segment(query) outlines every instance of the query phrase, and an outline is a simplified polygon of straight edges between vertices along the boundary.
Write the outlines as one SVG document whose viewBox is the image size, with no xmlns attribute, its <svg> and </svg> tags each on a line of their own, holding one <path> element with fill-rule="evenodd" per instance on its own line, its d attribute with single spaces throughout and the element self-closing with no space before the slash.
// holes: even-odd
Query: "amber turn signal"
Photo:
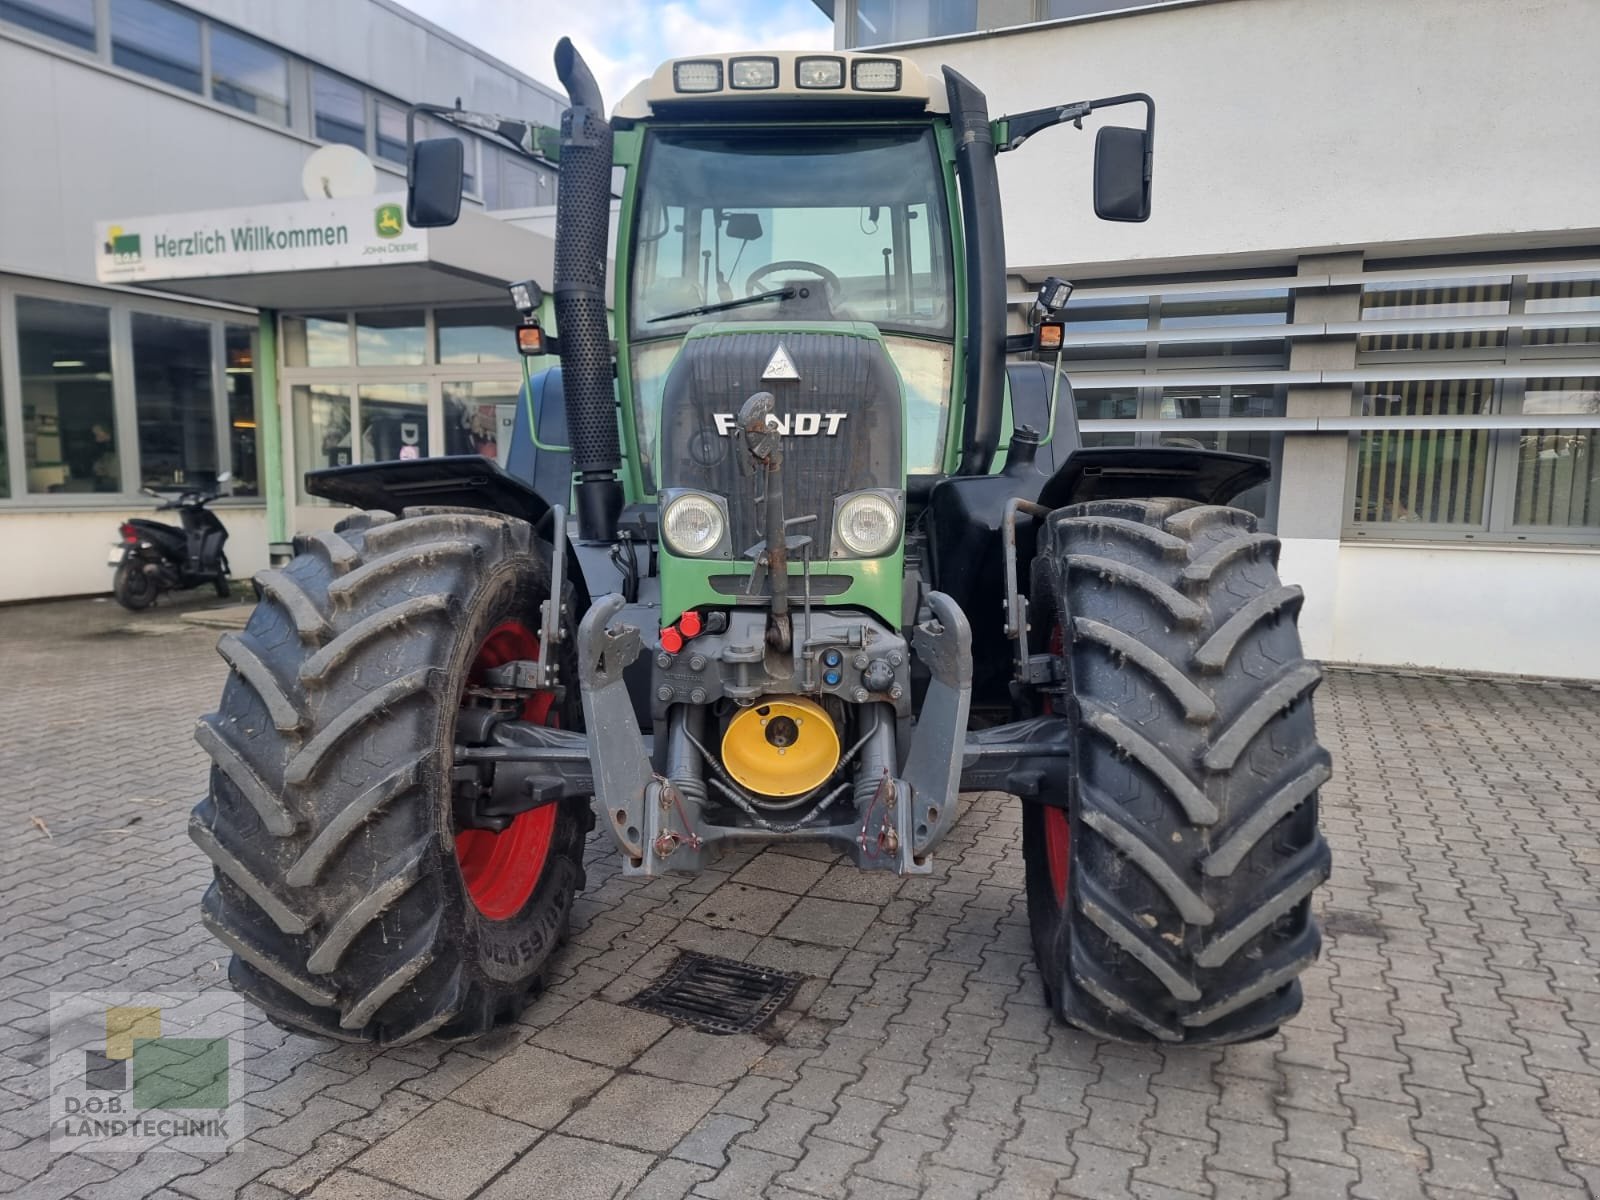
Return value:
<svg viewBox="0 0 1600 1200">
<path fill-rule="evenodd" d="M 516 331 L 518 351 L 524 356 L 532 357 L 546 355 L 548 351 L 545 334 L 541 326 L 536 322 L 519 324 Z"/>
</svg>

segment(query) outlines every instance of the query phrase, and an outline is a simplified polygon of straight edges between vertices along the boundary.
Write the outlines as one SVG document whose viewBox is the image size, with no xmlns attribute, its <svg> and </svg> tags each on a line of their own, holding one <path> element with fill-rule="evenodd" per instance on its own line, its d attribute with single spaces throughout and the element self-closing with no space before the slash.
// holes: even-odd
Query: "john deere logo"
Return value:
<svg viewBox="0 0 1600 1200">
<path fill-rule="evenodd" d="M 141 242 L 140 235 L 136 233 L 127 233 L 119 226 L 111 226 L 108 230 L 108 238 L 103 247 L 104 252 L 112 257 L 118 264 L 135 263 L 141 259 Z"/>
<path fill-rule="evenodd" d="M 384 204 L 375 209 L 375 226 L 378 237 L 391 238 L 400 236 L 404 232 L 403 210 L 398 204 Z"/>
</svg>

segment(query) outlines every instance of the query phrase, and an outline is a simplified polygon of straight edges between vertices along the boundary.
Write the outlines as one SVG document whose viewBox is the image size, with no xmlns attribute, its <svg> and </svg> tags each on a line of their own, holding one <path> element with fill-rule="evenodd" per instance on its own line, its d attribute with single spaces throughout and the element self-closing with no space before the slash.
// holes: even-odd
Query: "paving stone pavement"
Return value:
<svg viewBox="0 0 1600 1200">
<path fill-rule="evenodd" d="M 931 878 L 860 875 L 820 848 L 734 855 L 698 877 L 624 881 L 603 841 L 590 844 L 589 882 L 550 989 L 517 1024 L 475 1043 L 372 1050 L 318 1043 L 271 1027 L 227 991 L 221 948 L 200 928 L 195 907 L 210 871 L 183 831 L 204 773 L 191 722 L 214 704 L 224 675 L 211 632 L 177 622 L 170 607 L 131 618 L 108 605 L 78 602 L 0 610 L 0 1195 L 177 1200 L 319 1198 L 653 1198 L 1143 1197 L 1567 1198 L 1595 1195 L 1600 1174 L 1600 690 L 1333 670 L 1318 696 L 1319 725 L 1338 768 L 1323 796 L 1335 874 L 1318 896 L 1326 939 L 1300 1017 L 1272 1039 L 1223 1051 L 1164 1051 L 1104 1043 L 1051 1023 L 1028 951 L 1017 802 L 994 793 L 969 796 Z M 50 1155 L 45 1137 L 47 1003 L 51 989 L 189 989 L 237 1022 L 246 1137 L 223 1157 Z M 762 1035 L 712 1038 L 622 1006 L 685 947 L 804 972 L 797 998 Z"/>
</svg>

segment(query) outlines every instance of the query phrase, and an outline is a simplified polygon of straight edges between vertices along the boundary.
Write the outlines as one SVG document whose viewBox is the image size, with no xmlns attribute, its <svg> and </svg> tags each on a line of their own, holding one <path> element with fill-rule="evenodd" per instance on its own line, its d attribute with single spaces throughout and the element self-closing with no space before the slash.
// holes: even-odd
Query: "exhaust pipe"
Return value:
<svg viewBox="0 0 1600 1200">
<path fill-rule="evenodd" d="M 567 91 L 570 105 L 562 117 L 553 295 L 573 469 L 576 473 L 575 508 L 581 540 L 614 541 L 624 496 L 616 474 L 622 463 L 605 296 L 605 281 L 611 191 L 613 135 L 595 79 L 572 42 L 564 36 L 555 48 L 554 61 L 559 79 Z"/>
<path fill-rule="evenodd" d="M 969 289 L 967 314 L 966 395 L 961 456 L 956 473 L 960 475 L 987 475 L 998 448 L 1003 416 L 1005 377 L 1005 249 L 994 147 L 984 92 L 947 65 L 944 72 L 952 124 L 956 135 L 956 170 L 965 230 L 966 271 Z"/>
</svg>

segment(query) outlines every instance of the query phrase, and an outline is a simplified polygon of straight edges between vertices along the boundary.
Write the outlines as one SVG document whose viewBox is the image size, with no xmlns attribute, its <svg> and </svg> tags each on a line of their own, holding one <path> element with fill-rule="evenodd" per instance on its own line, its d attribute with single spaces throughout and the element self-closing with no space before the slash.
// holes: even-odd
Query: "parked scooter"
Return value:
<svg viewBox="0 0 1600 1200">
<path fill-rule="evenodd" d="M 228 534 L 220 519 L 207 506 L 221 495 L 220 487 L 232 477 L 224 471 L 210 491 L 185 489 L 175 495 L 146 487 L 144 493 L 166 501 L 155 511 L 178 511 L 182 527 L 144 518 L 130 518 L 119 525 L 121 540 L 113 546 L 107 564 L 114 567 L 113 594 L 119 603 L 133 612 L 149 607 L 162 592 L 212 584 L 220 598 L 230 596 L 230 568 L 223 548 Z"/>
</svg>

